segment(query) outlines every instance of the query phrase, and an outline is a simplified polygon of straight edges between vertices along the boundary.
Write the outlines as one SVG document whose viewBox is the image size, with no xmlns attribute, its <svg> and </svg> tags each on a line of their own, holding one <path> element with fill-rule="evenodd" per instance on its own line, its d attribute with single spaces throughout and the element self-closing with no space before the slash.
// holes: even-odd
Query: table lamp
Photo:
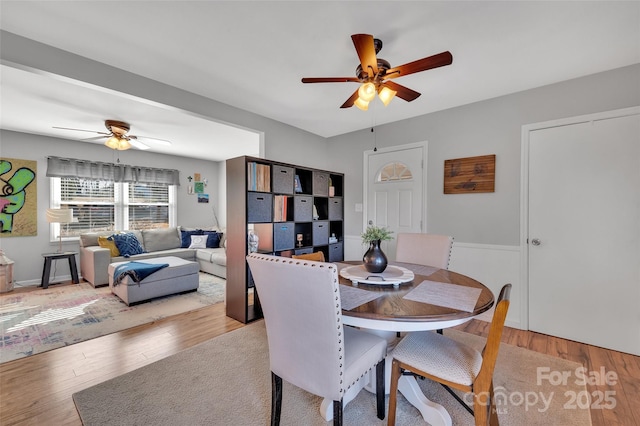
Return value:
<svg viewBox="0 0 640 426">
<path fill-rule="evenodd" d="M 47 223 L 58 223 L 62 224 L 71 223 L 73 220 L 73 209 L 69 209 L 49 208 L 46 212 Z M 58 252 L 62 253 L 62 240 L 61 229 L 59 229 L 59 248 Z"/>
</svg>

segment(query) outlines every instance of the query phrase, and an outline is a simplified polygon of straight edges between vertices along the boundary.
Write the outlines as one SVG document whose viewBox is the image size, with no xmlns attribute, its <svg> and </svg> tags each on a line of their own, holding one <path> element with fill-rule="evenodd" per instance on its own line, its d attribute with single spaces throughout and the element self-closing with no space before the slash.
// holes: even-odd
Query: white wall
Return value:
<svg viewBox="0 0 640 426">
<path fill-rule="evenodd" d="M 522 281 L 520 216 L 521 140 L 522 126 L 531 123 L 640 105 L 640 64 L 631 66 L 463 106 L 377 127 L 376 140 L 378 148 L 428 141 L 428 160 L 426 181 L 428 193 L 425 205 L 427 212 L 427 232 L 451 235 L 455 238 L 450 269 L 480 280 L 496 294 L 504 283 L 513 284 L 510 310 L 506 324 L 519 329 L 527 325 L 524 289 Z M 332 168 L 345 173 L 345 254 L 348 259 L 359 259 L 364 251 L 359 238 L 363 225 L 363 213 L 355 212 L 355 203 L 362 203 L 363 151 L 373 149 L 373 139 L 369 128 L 361 131 L 330 138 L 329 145 L 332 161 Z M 496 184 L 494 193 L 444 195 L 443 190 L 444 160 L 496 153 Z"/>
<path fill-rule="evenodd" d="M 376 139 L 378 148 L 424 141 L 428 141 L 427 196 L 427 232 L 453 235 L 458 242 L 516 246 L 520 244 L 520 146 L 522 125 L 531 123 L 640 105 L 640 64 L 530 90 L 376 127 Z M 329 149 L 332 160 L 331 168 L 345 173 L 345 222 L 347 235 L 359 235 L 362 230 L 363 215 L 355 211 L 355 203 L 362 203 L 363 151 L 373 149 L 373 139 L 369 128 L 364 130 L 330 138 Z M 495 193 L 481 194 L 443 194 L 443 160 L 496 153 L 496 180 Z M 417 102 L 428 102 L 428 94 L 424 94 Z M 404 102 L 398 98 L 392 102 Z"/>
</svg>

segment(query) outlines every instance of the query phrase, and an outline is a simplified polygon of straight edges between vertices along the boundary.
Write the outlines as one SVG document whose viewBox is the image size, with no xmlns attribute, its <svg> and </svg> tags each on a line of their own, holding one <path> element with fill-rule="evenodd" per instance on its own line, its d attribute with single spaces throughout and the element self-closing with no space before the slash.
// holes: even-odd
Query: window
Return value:
<svg viewBox="0 0 640 426">
<path fill-rule="evenodd" d="M 389 163 L 384 166 L 379 173 L 376 178 L 376 182 L 384 182 L 406 180 L 411 180 L 413 177 L 411 171 L 405 164 L 398 162 L 392 162 L 394 163 Z"/>
<path fill-rule="evenodd" d="M 79 178 L 51 178 L 51 207 L 67 207 L 73 209 L 74 222 L 69 224 L 52 224 L 52 238 L 62 232 L 63 239 L 74 239 L 82 233 L 92 231 L 107 231 L 133 229 L 138 230 L 174 226 L 176 222 L 176 210 L 175 206 L 176 186 L 150 183 L 116 183 L 109 181 L 102 181 Z"/>
</svg>

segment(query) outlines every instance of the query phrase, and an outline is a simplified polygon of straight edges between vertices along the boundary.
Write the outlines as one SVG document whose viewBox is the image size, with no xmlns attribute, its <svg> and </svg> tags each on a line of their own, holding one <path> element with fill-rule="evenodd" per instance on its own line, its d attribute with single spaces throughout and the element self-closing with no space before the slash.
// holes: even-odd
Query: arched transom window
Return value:
<svg viewBox="0 0 640 426">
<path fill-rule="evenodd" d="M 404 164 L 400 162 L 391 162 L 382 167 L 376 178 L 376 182 L 388 182 L 406 180 L 411 180 L 413 177 L 410 169 Z"/>
</svg>

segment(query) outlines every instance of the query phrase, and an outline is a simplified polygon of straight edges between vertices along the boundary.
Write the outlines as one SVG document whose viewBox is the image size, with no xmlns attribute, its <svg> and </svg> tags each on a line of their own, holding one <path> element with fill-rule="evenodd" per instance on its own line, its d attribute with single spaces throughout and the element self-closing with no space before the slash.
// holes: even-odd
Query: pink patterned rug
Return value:
<svg viewBox="0 0 640 426">
<path fill-rule="evenodd" d="M 111 293 L 109 287 L 93 288 L 89 283 L 83 282 L 73 285 L 50 286 L 49 288 L 20 293 L 6 293 L 0 295 L 0 363 L 2 363 L 84 341 L 174 315 L 194 310 L 224 301 L 225 287 L 225 280 L 206 273 L 201 273 L 198 291 L 185 294 L 164 297 L 129 307 L 116 296 Z"/>
</svg>

